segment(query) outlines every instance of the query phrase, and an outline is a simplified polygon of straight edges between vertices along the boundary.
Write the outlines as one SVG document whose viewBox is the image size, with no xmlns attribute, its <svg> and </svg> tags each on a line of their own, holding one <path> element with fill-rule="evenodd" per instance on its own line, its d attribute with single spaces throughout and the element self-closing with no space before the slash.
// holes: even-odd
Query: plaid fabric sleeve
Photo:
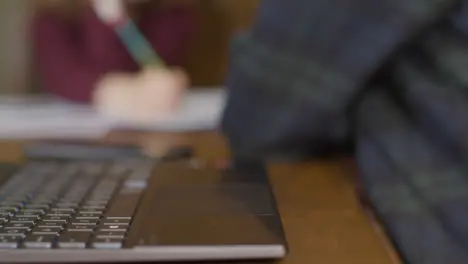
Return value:
<svg viewBox="0 0 468 264">
<path fill-rule="evenodd" d="M 408 264 L 468 264 L 468 194 L 467 160 L 468 146 L 468 94 L 465 90 L 468 83 L 468 51 L 467 47 L 468 25 L 468 2 L 445 0 L 361 0 L 357 6 L 355 1 L 335 0 L 264 0 L 257 21 L 249 32 L 235 39 L 232 46 L 230 71 L 227 82 L 228 100 L 222 125 L 236 156 L 264 157 L 274 153 L 296 157 L 327 142 L 337 142 L 350 132 L 350 121 L 354 125 L 352 130 L 356 145 L 356 156 L 360 171 L 360 180 L 369 199 L 381 216 L 389 232 Z M 378 86 L 375 80 L 369 81 L 376 71 L 383 73 Z M 350 117 L 347 112 L 350 102 L 355 102 L 356 110 Z M 389 62 L 384 69 L 379 69 L 384 62 Z"/>
<path fill-rule="evenodd" d="M 467 263 L 468 255 L 465 249 L 468 245 L 468 226 L 465 221 L 468 215 L 466 208 L 468 188 L 465 162 L 448 153 L 442 144 L 424 133 L 424 129 L 414 122 L 404 109 L 385 92 L 378 91 L 366 96 L 360 106 L 358 122 L 359 131 L 357 156 L 363 185 L 370 199 L 383 219 L 399 249 L 409 263 L 431 263 L 444 264 Z"/>
<path fill-rule="evenodd" d="M 466 38 L 468 34 L 468 28 L 460 27 L 458 12 L 454 18 L 457 23 L 441 25 L 421 40 L 420 44 L 415 46 L 396 61 L 393 73 L 393 79 L 398 86 L 405 104 L 410 111 L 412 116 L 432 138 L 445 145 L 445 151 L 452 152 L 467 160 L 468 146 L 468 99 L 467 95 L 468 75 L 468 42 Z M 468 17 L 468 12 L 465 12 L 464 17 Z"/>
<path fill-rule="evenodd" d="M 229 140 L 232 150 L 237 155 L 263 158 L 272 155 L 294 157 L 308 155 L 311 151 L 341 144 L 349 133 L 349 126 L 346 112 L 349 104 L 364 86 L 371 77 L 399 46 L 446 12 L 456 2 L 451 0 L 423 0 L 417 1 L 395 0 L 362 0 L 357 6 L 353 1 L 339 0 L 316 0 L 312 1 L 298 0 L 263 0 L 256 21 L 250 30 L 234 39 L 231 46 L 229 72 L 227 80 L 228 100 L 222 122 L 222 129 Z"/>
<path fill-rule="evenodd" d="M 388 89 L 393 92 L 393 97 L 380 88 L 373 93 L 365 95 L 357 113 L 358 129 L 357 156 L 361 173 L 362 182 L 371 201 L 387 226 L 395 242 L 407 263 L 468 263 L 468 226 L 465 220 L 468 216 L 468 169 L 467 165 L 468 142 L 466 136 L 468 132 L 468 96 L 466 92 L 468 52 L 466 45 L 466 31 L 467 3 L 463 3 L 457 11 L 442 23 L 434 25 L 407 49 L 394 57 L 394 63 L 387 71 Z"/>
</svg>

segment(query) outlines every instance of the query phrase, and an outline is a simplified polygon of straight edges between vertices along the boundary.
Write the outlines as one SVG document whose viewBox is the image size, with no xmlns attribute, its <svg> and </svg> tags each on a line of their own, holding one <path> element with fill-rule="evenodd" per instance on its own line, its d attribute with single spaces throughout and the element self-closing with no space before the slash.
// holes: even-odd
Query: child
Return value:
<svg viewBox="0 0 468 264">
<path fill-rule="evenodd" d="M 55 1 L 46 1 L 40 6 L 33 20 L 33 36 L 36 61 L 36 65 L 41 76 L 43 90 L 75 102 L 88 103 L 92 102 L 97 85 L 110 76 L 140 72 L 141 68 L 138 62 L 134 61 L 112 28 L 100 20 L 93 5 L 93 1 L 77 0 L 57 0 Z M 163 5 L 162 1 L 126 1 L 126 11 L 133 19 L 152 46 L 168 66 L 180 66 L 183 62 L 187 44 L 194 30 L 194 14 L 193 10 L 179 1 L 172 5 Z"/>
</svg>

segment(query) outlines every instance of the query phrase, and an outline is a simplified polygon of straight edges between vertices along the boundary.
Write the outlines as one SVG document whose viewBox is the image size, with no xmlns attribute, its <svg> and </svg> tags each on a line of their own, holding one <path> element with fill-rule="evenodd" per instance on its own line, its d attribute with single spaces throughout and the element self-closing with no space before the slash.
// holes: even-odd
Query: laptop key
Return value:
<svg viewBox="0 0 468 264">
<path fill-rule="evenodd" d="M 0 211 L 0 218 L 8 218 L 14 215 L 12 214 L 14 213 L 4 211 Z"/>
<path fill-rule="evenodd" d="M 92 235 L 92 232 L 65 232 L 59 236 L 57 244 L 58 247 L 64 249 L 85 249 Z"/>
<path fill-rule="evenodd" d="M 81 219 L 75 218 L 71 220 L 69 226 L 71 228 L 74 226 L 86 226 L 89 228 L 93 228 L 97 227 L 98 223 L 99 223 L 99 219 Z"/>
<path fill-rule="evenodd" d="M 5 229 L 24 229 L 29 231 L 34 225 L 33 223 L 7 223 L 2 227 Z"/>
<path fill-rule="evenodd" d="M 11 198 L 9 197 L 5 199 L 4 202 L 7 203 L 24 203 L 28 201 L 30 199 L 22 198 Z"/>
<path fill-rule="evenodd" d="M 74 208 L 78 207 L 79 203 L 58 203 L 53 207 L 58 208 Z"/>
<path fill-rule="evenodd" d="M 46 222 L 52 222 L 63 223 L 67 223 L 69 221 L 69 217 L 50 216 L 47 216 L 43 218 L 43 221 Z"/>
<path fill-rule="evenodd" d="M 22 237 L 18 236 L 0 236 L 0 249 L 14 249 L 18 248 L 19 244 L 20 240 L 21 242 Z"/>
<path fill-rule="evenodd" d="M 0 206 L 5 207 L 3 206 L 10 207 L 22 207 L 24 204 L 21 202 L 17 203 L 5 202 L 0 202 Z"/>
<path fill-rule="evenodd" d="M 37 227 L 32 230 L 32 234 L 37 235 L 58 235 L 62 230 L 62 228 L 60 227 Z"/>
<path fill-rule="evenodd" d="M 100 219 L 101 215 L 102 214 L 78 214 L 76 217 L 76 219 L 81 219 L 96 220 Z"/>
<path fill-rule="evenodd" d="M 53 203 L 56 199 L 56 197 L 46 196 L 37 196 L 39 197 L 35 197 L 31 203 L 38 204 L 38 203 L 49 204 Z"/>
<path fill-rule="evenodd" d="M 83 197 L 78 197 L 80 198 L 64 198 L 59 200 L 58 203 L 65 204 L 77 204 L 81 202 L 82 198 Z"/>
<path fill-rule="evenodd" d="M 81 207 L 81 210 L 86 211 L 94 210 L 98 211 L 102 211 L 106 209 L 106 206 L 100 205 L 85 205 Z"/>
<path fill-rule="evenodd" d="M 30 205 L 49 205 L 53 203 L 54 201 L 53 199 L 45 198 L 37 198 L 35 199 L 29 203 L 27 204 Z"/>
<path fill-rule="evenodd" d="M 49 204 L 43 203 L 38 203 L 36 204 L 29 204 L 24 207 L 24 209 L 40 209 L 47 210 L 50 206 Z"/>
<path fill-rule="evenodd" d="M 24 202 L 29 200 L 30 198 L 30 196 L 28 195 L 14 195 L 16 196 L 11 196 L 7 198 L 4 200 L 5 202 L 14 203 Z"/>
<path fill-rule="evenodd" d="M 70 226 L 67 230 L 67 232 L 93 232 L 95 228 L 95 226 L 81 225 L 72 225 L 74 226 Z"/>
<path fill-rule="evenodd" d="M 83 219 L 75 219 L 71 221 L 71 226 L 97 226 L 98 222 L 97 220 Z"/>
<path fill-rule="evenodd" d="M 45 216 L 50 217 L 63 217 L 69 219 L 72 215 L 73 214 L 65 213 L 58 212 L 56 213 L 50 213 Z"/>
<path fill-rule="evenodd" d="M 65 224 L 64 222 L 41 222 L 37 224 L 37 227 L 44 228 L 59 228 L 63 229 L 63 228 Z"/>
<path fill-rule="evenodd" d="M 91 246 L 96 249 L 120 249 L 123 247 L 123 243 L 124 239 L 122 238 L 101 237 L 100 237 L 96 237 L 92 239 Z"/>
<path fill-rule="evenodd" d="M 19 207 L 11 206 L 0 206 L 0 211 L 9 212 L 13 213 L 18 211 Z"/>
<path fill-rule="evenodd" d="M 30 214 L 38 214 L 42 215 L 46 212 L 44 211 L 46 210 L 38 208 L 34 209 L 30 208 L 24 208 L 26 209 L 21 209 L 21 213 Z"/>
<path fill-rule="evenodd" d="M 102 215 L 104 212 L 104 210 L 94 209 L 86 209 L 80 208 L 79 214 L 89 214 Z"/>
<path fill-rule="evenodd" d="M 129 225 L 131 221 L 130 220 L 120 219 L 106 219 L 105 221 L 104 219 L 101 225 L 107 225 L 105 226 L 112 225 L 118 225 L 122 226 L 124 225 L 128 226 Z"/>
<path fill-rule="evenodd" d="M 34 224 L 37 220 L 36 219 L 28 218 L 18 217 L 14 217 L 9 220 L 10 223 L 30 223 Z"/>
<path fill-rule="evenodd" d="M 48 249 L 52 248 L 55 241 L 56 241 L 57 237 L 56 235 L 28 235 L 24 241 L 23 240 L 23 244 L 25 248 L 36 249 Z"/>
<path fill-rule="evenodd" d="M 38 220 L 40 217 L 40 215 L 34 214 L 16 214 L 15 216 L 19 218 L 26 218 L 34 220 Z"/>
<path fill-rule="evenodd" d="M 56 214 L 67 213 L 71 214 L 76 212 L 74 208 L 66 207 L 53 207 L 55 208 L 51 208 L 50 211 Z"/>
<path fill-rule="evenodd" d="M 99 227 L 99 231 L 106 232 L 126 232 L 129 227 L 126 225 L 100 225 Z"/>
<path fill-rule="evenodd" d="M 11 236 L 20 237 L 24 237 L 25 233 L 29 231 L 28 230 L 20 229 L 10 229 L 0 228 L 0 237 L 3 236 Z"/>
<path fill-rule="evenodd" d="M 93 199 L 89 198 L 82 204 L 87 205 L 107 205 L 109 201 L 108 199 Z"/>
<path fill-rule="evenodd" d="M 104 232 L 98 232 L 96 235 L 97 238 L 105 238 L 120 239 L 124 239 L 126 235 L 126 232 L 116 231 L 110 231 Z"/>
</svg>

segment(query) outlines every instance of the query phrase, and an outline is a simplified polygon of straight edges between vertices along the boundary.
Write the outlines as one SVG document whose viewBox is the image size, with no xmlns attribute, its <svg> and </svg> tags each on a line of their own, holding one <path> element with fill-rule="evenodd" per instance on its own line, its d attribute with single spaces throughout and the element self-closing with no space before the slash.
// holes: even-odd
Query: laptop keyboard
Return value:
<svg viewBox="0 0 468 264">
<path fill-rule="evenodd" d="M 0 249 L 84 249 L 88 248 L 99 249 L 118 249 L 123 247 L 126 236 L 131 226 L 133 218 L 146 185 L 152 166 L 146 162 L 129 162 L 110 163 L 82 162 L 59 163 L 49 162 L 36 162 L 26 165 L 0 188 Z"/>
</svg>

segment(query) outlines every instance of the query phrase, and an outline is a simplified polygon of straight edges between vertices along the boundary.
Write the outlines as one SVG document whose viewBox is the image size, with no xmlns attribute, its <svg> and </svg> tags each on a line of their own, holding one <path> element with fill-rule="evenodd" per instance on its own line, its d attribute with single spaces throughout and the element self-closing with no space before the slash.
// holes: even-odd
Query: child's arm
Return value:
<svg viewBox="0 0 468 264">
<path fill-rule="evenodd" d="M 190 46 L 190 40 L 194 35 L 197 28 L 197 14 L 191 6 L 179 5 L 169 7 L 166 7 L 149 12 L 142 18 L 141 25 L 141 29 L 144 34 L 157 52 L 167 64 L 179 66 L 183 64 Z"/>
<path fill-rule="evenodd" d="M 127 72 L 134 72 L 138 67 L 131 59 L 112 30 L 103 24 L 99 20 L 91 9 L 86 9 L 78 21 L 70 21 L 54 13 L 46 12 L 39 12 L 35 15 L 32 28 L 36 62 L 37 67 L 42 79 L 43 90 L 57 95 L 69 100 L 88 103 L 92 101 L 92 95 L 98 83 L 110 73 Z"/>
<path fill-rule="evenodd" d="M 41 75 L 43 88 L 44 90 L 74 101 L 85 102 L 89 102 L 94 84 L 103 73 L 99 66 L 88 60 L 87 56 L 83 56 L 79 42 L 76 38 L 75 30 L 72 24 L 52 14 L 45 13 L 37 13 L 33 22 L 33 37 L 36 60 L 36 66 Z"/>
<path fill-rule="evenodd" d="M 116 48 L 117 37 L 112 34 L 95 34 L 89 37 L 99 37 L 98 41 L 92 43 L 100 43 L 100 47 L 107 46 L 107 52 L 116 53 L 111 56 L 104 56 L 101 61 L 96 55 L 103 53 L 101 48 L 95 52 L 84 43 L 82 39 L 78 39 L 72 24 L 55 15 L 44 12 L 36 14 L 33 23 L 33 37 L 36 60 L 36 66 L 41 74 L 43 89 L 47 91 L 73 101 L 84 102 L 90 102 L 96 85 L 107 72 L 114 71 L 125 71 L 132 70 L 133 64 L 128 56 L 120 48 Z M 188 48 L 187 43 L 194 31 L 196 24 L 195 14 L 190 9 L 183 7 L 173 7 L 173 8 L 149 12 L 143 19 L 141 24 L 143 32 L 161 57 L 170 65 L 181 65 L 185 57 L 185 52 Z M 97 28 L 104 26 L 95 18 Z"/>
</svg>

